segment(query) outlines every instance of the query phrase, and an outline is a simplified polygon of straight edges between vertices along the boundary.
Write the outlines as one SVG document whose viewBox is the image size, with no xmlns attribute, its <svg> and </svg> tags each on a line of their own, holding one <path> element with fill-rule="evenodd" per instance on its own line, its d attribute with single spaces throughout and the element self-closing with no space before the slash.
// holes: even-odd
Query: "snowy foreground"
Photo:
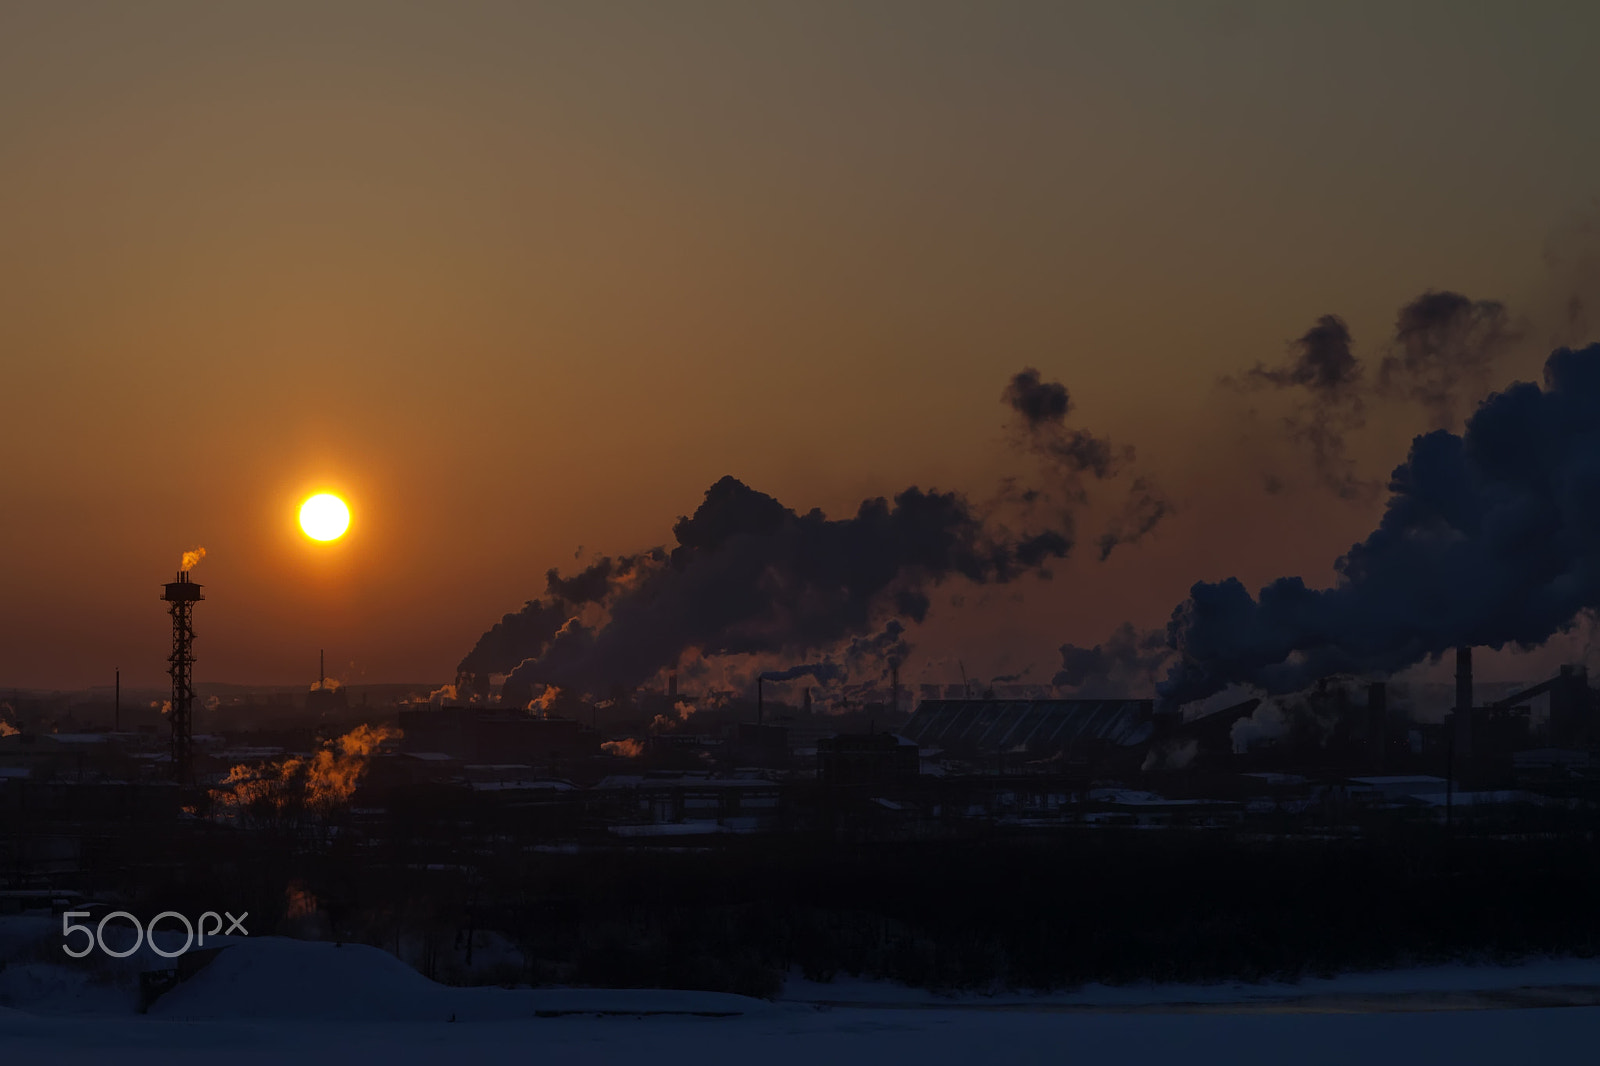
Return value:
<svg viewBox="0 0 1600 1066">
<path fill-rule="evenodd" d="M 126 970 L 69 968 L 52 960 L 40 926 L 0 928 L 0 953 L 11 935 L 10 961 L 0 975 L 0 1026 L 0 1063 L 82 1063 L 295 1063 L 534 1061 L 554 1063 L 804 1063 L 831 1066 L 881 1062 L 1151 1064 L 1265 1063 L 1462 1064 L 1586 1060 L 1600 1040 L 1600 999 L 1600 960 L 1547 960 L 1512 967 L 1456 966 L 1341 977 L 1289 985 L 1092 987 L 1073 994 L 950 998 L 864 981 L 820 985 L 794 980 L 777 1004 L 717 993 L 641 990 L 452 988 L 432 983 L 386 953 L 369 947 L 265 938 L 233 941 L 211 964 L 140 1014 L 127 994 Z M 19 940 L 34 941 L 32 951 L 16 951 Z"/>
</svg>

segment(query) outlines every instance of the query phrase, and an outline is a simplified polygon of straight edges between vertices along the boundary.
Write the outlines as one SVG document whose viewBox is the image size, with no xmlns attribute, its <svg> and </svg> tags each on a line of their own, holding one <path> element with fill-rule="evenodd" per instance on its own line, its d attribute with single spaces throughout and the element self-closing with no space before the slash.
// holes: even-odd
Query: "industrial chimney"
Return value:
<svg viewBox="0 0 1600 1066">
<path fill-rule="evenodd" d="M 179 571 L 175 581 L 164 586 L 163 599 L 169 603 L 169 610 L 173 623 L 173 649 L 169 659 L 169 674 L 172 680 L 170 716 L 171 732 L 171 755 L 174 779 L 181 785 L 193 784 L 192 757 L 192 716 L 194 696 L 192 670 L 194 661 L 193 650 L 192 604 L 203 599 L 200 584 L 190 582 L 187 571 Z"/>
<path fill-rule="evenodd" d="M 1458 646 L 1456 653 L 1456 693 L 1453 724 L 1455 745 L 1454 758 L 1469 766 L 1472 755 L 1472 723 L 1473 701 L 1472 652 L 1470 646 Z"/>
</svg>

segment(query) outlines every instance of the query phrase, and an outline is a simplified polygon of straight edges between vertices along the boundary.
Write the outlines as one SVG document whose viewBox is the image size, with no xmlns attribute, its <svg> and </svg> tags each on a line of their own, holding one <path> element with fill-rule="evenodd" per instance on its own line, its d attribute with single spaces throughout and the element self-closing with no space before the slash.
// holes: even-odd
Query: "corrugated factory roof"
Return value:
<svg viewBox="0 0 1600 1066">
<path fill-rule="evenodd" d="M 1153 730 L 1154 700 L 1041 699 L 1037 700 L 965 699 L 961 700 L 923 700 L 901 733 L 925 748 L 937 747 L 954 754 L 1020 751 L 1047 755 L 1084 742 L 1100 742 L 1129 747 L 1148 740 Z"/>
</svg>

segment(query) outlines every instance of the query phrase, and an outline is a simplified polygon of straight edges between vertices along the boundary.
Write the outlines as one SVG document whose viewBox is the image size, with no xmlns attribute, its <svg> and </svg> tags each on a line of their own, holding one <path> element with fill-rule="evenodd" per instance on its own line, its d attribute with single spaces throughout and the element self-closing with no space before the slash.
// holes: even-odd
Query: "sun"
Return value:
<svg viewBox="0 0 1600 1066">
<path fill-rule="evenodd" d="M 346 532 L 350 519 L 349 509 L 338 496 L 322 493 L 310 497 L 304 501 L 299 512 L 299 519 L 302 530 L 312 539 L 325 542 L 336 540 Z"/>
</svg>

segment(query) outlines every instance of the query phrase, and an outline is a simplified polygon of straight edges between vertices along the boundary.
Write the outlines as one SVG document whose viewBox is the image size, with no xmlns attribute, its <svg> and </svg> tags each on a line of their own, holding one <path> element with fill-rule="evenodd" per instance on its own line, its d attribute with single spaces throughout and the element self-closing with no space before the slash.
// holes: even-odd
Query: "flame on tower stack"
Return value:
<svg viewBox="0 0 1600 1066">
<path fill-rule="evenodd" d="M 193 784 L 192 747 L 192 714 L 194 695 L 192 671 L 194 665 L 192 614 L 192 605 L 203 598 L 200 585 L 190 581 L 186 570 L 179 570 L 176 581 L 164 585 L 163 600 L 168 602 L 173 624 L 173 649 L 169 659 L 169 672 L 172 682 L 170 715 L 171 729 L 171 756 L 174 778 L 180 784 Z"/>
</svg>

